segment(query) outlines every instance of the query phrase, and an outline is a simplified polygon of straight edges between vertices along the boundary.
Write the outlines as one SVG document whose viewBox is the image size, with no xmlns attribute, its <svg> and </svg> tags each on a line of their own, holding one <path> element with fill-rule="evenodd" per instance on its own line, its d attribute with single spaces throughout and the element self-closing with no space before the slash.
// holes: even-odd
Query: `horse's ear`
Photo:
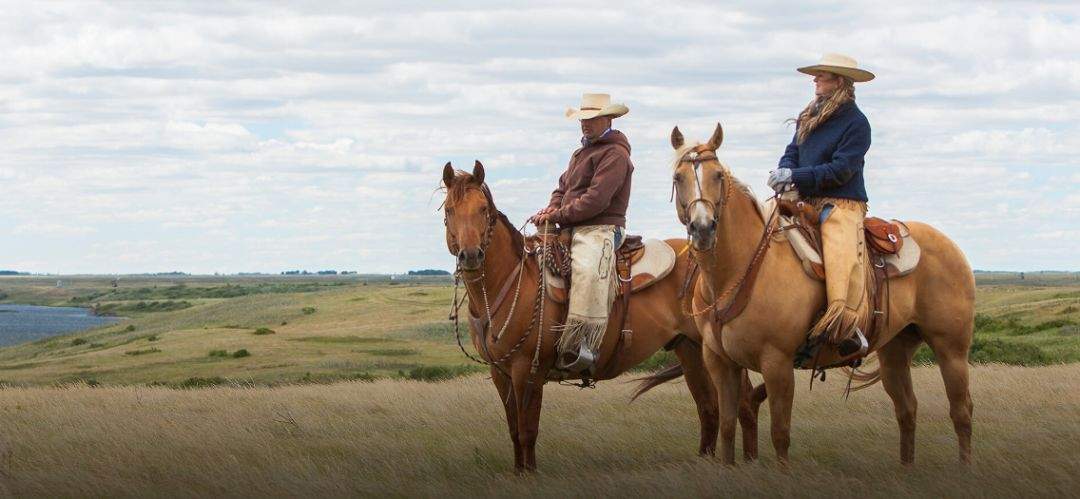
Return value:
<svg viewBox="0 0 1080 499">
<path fill-rule="evenodd" d="M 714 151 L 718 149 L 722 143 L 723 139 L 723 130 L 721 125 L 718 122 L 716 128 L 712 136 L 707 143 L 709 148 Z"/>
<path fill-rule="evenodd" d="M 674 149 L 678 149 L 684 145 L 684 137 L 676 125 L 671 132 L 671 143 Z"/>
<path fill-rule="evenodd" d="M 455 176 L 455 172 L 451 164 L 451 162 L 447 162 L 444 167 L 443 172 L 443 182 L 445 187 L 449 188 L 453 181 Z"/>
<path fill-rule="evenodd" d="M 472 174 L 474 182 L 482 185 L 484 182 L 485 172 L 484 167 L 480 161 L 476 159 L 474 166 Z"/>
</svg>

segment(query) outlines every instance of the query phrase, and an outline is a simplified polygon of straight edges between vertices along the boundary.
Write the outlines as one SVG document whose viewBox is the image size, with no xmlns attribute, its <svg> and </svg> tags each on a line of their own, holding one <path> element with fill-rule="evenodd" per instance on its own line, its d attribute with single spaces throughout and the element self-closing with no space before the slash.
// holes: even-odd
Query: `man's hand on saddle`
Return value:
<svg viewBox="0 0 1080 499">
<path fill-rule="evenodd" d="M 776 170 L 771 171 L 767 181 L 767 184 L 777 193 L 782 192 L 786 187 L 792 183 L 792 170 L 788 168 L 779 168 Z"/>
<path fill-rule="evenodd" d="M 545 207 L 540 210 L 535 214 L 530 217 L 530 221 L 535 225 L 539 227 L 546 223 L 551 221 L 550 219 L 552 215 L 556 210 L 555 208 L 551 207 Z"/>
</svg>

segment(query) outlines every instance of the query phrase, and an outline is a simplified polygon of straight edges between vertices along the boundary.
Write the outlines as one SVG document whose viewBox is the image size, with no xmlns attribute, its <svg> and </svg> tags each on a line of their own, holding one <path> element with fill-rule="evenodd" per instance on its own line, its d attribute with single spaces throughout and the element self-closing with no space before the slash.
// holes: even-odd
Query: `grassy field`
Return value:
<svg viewBox="0 0 1080 499">
<path fill-rule="evenodd" d="M 451 290 L 447 284 L 368 282 L 355 277 L 123 277 L 115 290 L 109 277 L 0 277 L 0 302 L 95 307 L 99 312 L 119 315 L 126 319 L 108 327 L 0 349 L 0 383 L 19 386 L 37 386 L 79 382 L 108 385 L 151 384 L 179 387 L 202 386 L 234 382 L 261 385 L 383 378 L 441 379 L 478 370 L 457 351 L 451 324 L 446 320 Z M 979 273 L 977 294 L 978 324 L 973 360 L 1036 366 L 1080 361 L 1080 284 L 1075 273 L 1027 273 L 1022 280 L 1017 273 Z M 929 350 L 919 353 L 919 362 L 932 362 Z"/>
<path fill-rule="evenodd" d="M 0 494 L 19 496 L 336 496 L 445 497 L 449 496 L 578 497 L 825 496 L 862 497 L 1071 497 L 1080 491 L 1080 364 L 1030 368 L 983 364 L 973 369 L 974 465 L 961 468 L 940 377 L 933 367 L 913 371 L 919 406 L 916 465 L 903 469 L 898 463 L 898 432 L 887 396 L 878 388 L 857 392 L 845 401 L 837 378 L 807 390 L 807 383 L 798 383 L 793 419 L 792 466 L 786 473 L 776 467 L 768 441 L 767 407 L 762 413 L 762 462 L 728 469 L 711 460 L 696 457 L 697 427 L 693 404 L 682 382 L 663 386 L 631 405 L 627 402 L 632 385 L 613 380 L 592 391 L 548 385 L 538 449 L 539 475 L 522 478 L 512 474 L 512 455 L 497 395 L 483 376 L 470 376 L 440 383 L 388 380 L 312 386 L 230 387 L 184 390 L 140 386 L 118 387 L 9 388 L 0 391 Z"/>
<path fill-rule="evenodd" d="M 898 466 L 898 433 L 889 400 L 877 386 L 842 399 L 843 382 L 837 376 L 807 392 L 807 383 L 798 382 L 793 423 L 793 466 L 785 472 L 776 467 L 768 440 L 767 404 L 762 413 L 762 462 L 729 469 L 695 455 L 698 429 L 693 405 L 682 381 L 660 387 L 635 404 L 626 403 L 632 386 L 617 380 L 588 391 L 548 384 L 538 454 L 541 473 L 528 478 L 515 477 L 501 408 L 492 386 L 458 353 L 446 315 L 451 288 L 444 284 L 388 284 L 341 277 L 239 278 L 124 278 L 115 291 L 107 278 L 67 276 L 59 289 L 54 278 L 0 277 L 0 302 L 94 307 L 126 318 L 112 326 L 0 349 L 0 470 L 0 495 L 30 496 L 477 496 L 710 496 L 1072 496 L 1080 489 L 1080 309 L 1080 285 L 1073 274 L 1025 275 L 979 274 L 973 377 L 975 465 L 964 469 L 956 464 L 956 445 L 938 372 L 928 365 L 913 371 L 920 404 L 915 467 Z M 926 351 L 919 362 L 933 362 Z"/>
<path fill-rule="evenodd" d="M 46 384 L 84 381 L 93 384 L 164 384 L 179 386 L 214 384 L 228 380 L 260 384 L 331 381 L 340 379 L 397 376 L 437 377 L 468 371 L 454 341 L 451 326 L 446 320 L 450 288 L 445 285 L 404 285 L 372 284 L 344 278 L 272 278 L 159 278 L 127 279 L 114 291 L 106 278 L 65 278 L 65 288 L 55 288 L 56 279 L 0 278 L 0 289 L 8 295 L 7 302 L 92 307 L 128 318 L 108 327 L 0 349 L 0 381 L 10 384 Z"/>
</svg>

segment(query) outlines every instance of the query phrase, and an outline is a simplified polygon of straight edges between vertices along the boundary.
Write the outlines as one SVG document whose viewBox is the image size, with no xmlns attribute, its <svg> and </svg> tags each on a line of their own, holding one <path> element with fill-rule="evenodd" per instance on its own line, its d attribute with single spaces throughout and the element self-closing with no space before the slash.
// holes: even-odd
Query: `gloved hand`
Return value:
<svg viewBox="0 0 1080 499">
<path fill-rule="evenodd" d="M 775 192 L 781 192 L 786 186 L 792 182 L 792 170 L 788 168 L 780 168 L 770 172 L 770 174 L 767 183 Z"/>
</svg>

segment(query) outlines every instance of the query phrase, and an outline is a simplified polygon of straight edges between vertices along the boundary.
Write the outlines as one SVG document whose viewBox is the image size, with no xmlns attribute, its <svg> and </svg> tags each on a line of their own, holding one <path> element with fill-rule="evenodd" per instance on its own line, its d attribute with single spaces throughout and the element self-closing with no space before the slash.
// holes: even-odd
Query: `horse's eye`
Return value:
<svg viewBox="0 0 1080 499">
<path fill-rule="evenodd" d="M 719 171 L 715 173 L 715 178 L 718 180 L 722 180 L 723 176 L 723 174 Z"/>
<path fill-rule="evenodd" d="M 682 178 L 682 175 L 680 174 L 675 174 L 673 177 L 673 181 L 677 182 L 681 182 Z"/>
<path fill-rule="evenodd" d="M 445 214 L 448 215 L 448 216 L 453 214 L 453 209 L 448 207 L 444 209 Z"/>
</svg>

